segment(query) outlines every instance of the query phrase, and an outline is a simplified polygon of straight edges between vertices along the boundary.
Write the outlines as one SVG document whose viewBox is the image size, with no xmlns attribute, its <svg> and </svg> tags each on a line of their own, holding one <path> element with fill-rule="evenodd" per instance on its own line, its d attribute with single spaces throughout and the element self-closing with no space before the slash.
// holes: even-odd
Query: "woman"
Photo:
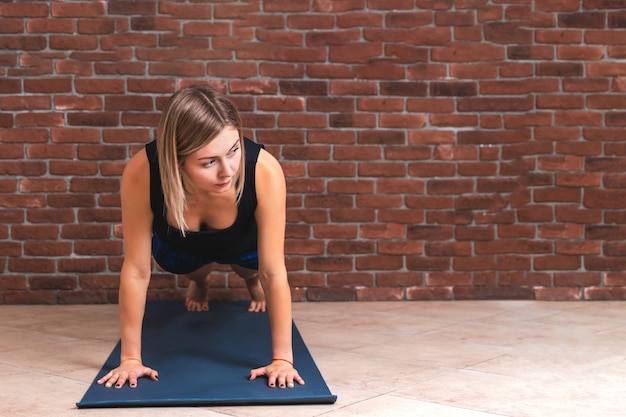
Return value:
<svg viewBox="0 0 626 417">
<path fill-rule="evenodd" d="M 241 119 L 235 106 L 225 97 L 207 85 L 195 85 L 176 92 L 166 104 L 159 125 L 156 139 L 131 158 L 122 176 L 121 194 L 125 257 L 121 272 L 119 301 L 122 348 L 119 366 L 97 382 L 106 386 L 120 388 L 127 382 L 134 389 L 140 376 L 158 380 L 158 372 L 144 365 L 141 358 L 141 330 L 153 255 L 158 264 L 169 272 L 186 275 L 190 281 L 186 296 L 186 309 L 198 312 L 208 310 L 208 275 L 216 263 L 231 265 L 232 269 L 245 280 L 252 299 L 249 312 L 268 311 L 272 340 L 272 363 L 250 371 L 250 381 L 265 375 L 270 387 L 294 387 L 294 382 L 305 383 L 293 366 L 291 298 L 284 258 L 286 195 L 284 174 L 277 160 L 259 145 L 243 138 Z"/>
</svg>

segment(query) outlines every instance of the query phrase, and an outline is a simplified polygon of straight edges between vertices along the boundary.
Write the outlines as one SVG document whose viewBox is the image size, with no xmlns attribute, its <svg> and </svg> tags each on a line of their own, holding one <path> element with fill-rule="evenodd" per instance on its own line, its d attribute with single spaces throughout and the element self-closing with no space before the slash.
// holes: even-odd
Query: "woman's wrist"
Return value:
<svg viewBox="0 0 626 417">
<path fill-rule="evenodd" d="M 293 367 L 294 365 L 293 361 L 287 360 L 289 359 L 279 358 L 272 358 L 272 362 L 280 361 L 288 363 Z"/>
</svg>

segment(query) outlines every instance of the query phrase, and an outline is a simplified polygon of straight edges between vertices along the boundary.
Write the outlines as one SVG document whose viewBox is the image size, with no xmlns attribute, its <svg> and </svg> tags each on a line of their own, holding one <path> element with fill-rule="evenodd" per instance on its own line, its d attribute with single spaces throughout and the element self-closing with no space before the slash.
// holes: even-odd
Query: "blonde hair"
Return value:
<svg viewBox="0 0 626 417">
<path fill-rule="evenodd" d="M 156 143 L 161 180 L 166 208 L 184 236 L 188 228 L 184 215 L 187 205 L 188 193 L 183 184 L 181 171 L 185 158 L 206 145 L 227 126 L 231 126 L 239 131 L 241 163 L 234 182 L 238 204 L 243 191 L 245 160 L 241 117 L 235 105 L 226 97 L 208 85 L 197 84 L 187 87 L 178 91 L 168 100 L 162 113 L 157 132 Z"/>
</svg>

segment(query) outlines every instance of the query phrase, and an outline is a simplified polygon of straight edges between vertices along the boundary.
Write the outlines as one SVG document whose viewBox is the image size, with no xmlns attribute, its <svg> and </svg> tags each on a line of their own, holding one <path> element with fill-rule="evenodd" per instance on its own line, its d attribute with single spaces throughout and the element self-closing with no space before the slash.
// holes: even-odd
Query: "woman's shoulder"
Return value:
<svg viewBox="0 0 626 417">
<path fill-rule="evenodd" d="M 285 181 L 282 168 L 279 162 L 269 151 L 262 149 L 259 154 L 256 166 L 257 185 L 259 182 L 264 183 L 275 184 L 276 181 L 283 182 Z"/>
<path fill-rule="evenodd" d="M 251 162 L 256 162 L 259 154 L 261 150 L 265 148 L 264 145 L 258 143 L 248 138 L 244 137 L 244 141 L 245 157 L 246 161 Z"/>
<path fill-rule="evenodd" d="M 142 148 L 130 158 L 123 171 L 122 178 L 123 182 L 140 185 L 149 184 L 150 174 L 150 168 L 148 158 L 145 149 Z"/>
</svg>

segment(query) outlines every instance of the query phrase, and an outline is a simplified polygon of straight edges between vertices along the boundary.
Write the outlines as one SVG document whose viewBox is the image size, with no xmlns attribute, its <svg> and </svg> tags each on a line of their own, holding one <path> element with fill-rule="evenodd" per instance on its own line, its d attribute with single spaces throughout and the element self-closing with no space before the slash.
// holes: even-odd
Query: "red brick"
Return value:
<svg viewBox="0 0 626 417">
<path fill-rule="evenodd" d="M 49 259 L 45 259 L 29 257 L 23 257 L 19 258 L 9 258 L 7 270 L 11 272 L 32 273 L 49 273 L 54 272 L 55 265 L 53 260 Z"/>
<path fill-rule="evenodd" d="M 451 258 L 447 257 L 426 257 L 422 255 L 418 256 L 406 256 L 406 266 L 409 271 L 448 271 L 450 268 Z"/>
<path fill-rule="evenodd" d="M 442 287 L 430 288 L 413 286 L 406 289 L 406 300 L 420 300 L 424 301 L 445 300 L 453 300 L 453 292 L 451 287 Z"/>
<path fill-rule="evenodd" d="M 0 196 L 0 206 L 5 207 L 13 208 L 17 207 L 22 208 L 39 208 L 45 206 L 45 196 L 39 194 L 34 195 L 4 195 Z"/>
<path fill-rule="evenodd" d="M 417 64 L 412 66 L 408 70 L 408 78 L 412 80 L 440 79 L 447 76 L 447 66 L 442 64 Z M 441 59 L 445 62 L 445 57 Z"/>
<path fill-rule="evenodd" d="M 121 94 L 125 92 L 124 85 L 124 81 L 120 79 L 112 79 L 108 78 L 106 79 L 77 79 L 75 82 L 77 92 L 84 94 L 99 94 L 106 93 L 110 94 L 117 93 Z"/>
<path fill-rule="evenodd" d="M 465 43 L 458 43 L 446 48 L 434 48 L 432 52 L 432 60 L 436 62 L 438 61 L 447 62 L 474 62 L 500 60 L 504 58 L 504 48 L 502 47 L 485 44 Z"/>
<path fill-rule="evenodd" d="M 610 288 L 602 287 L 591 287 L 589 288 L 584 288 L 583 291 L 585 300 L 602 300 L 606 301 L 617 300 L 622 300 L 626 299 L 626 287 L 614 287 Z"/>
<path fill-rule="evenodd" d="M 537 300 L 542 301 L 578 301 L 582 299 L 581 289 L 577 288 L 536 288 L 535 291 L 535 296 Z"/>
<path fill-rule="evenodd" d="M 328 119 L 328 124 L 330 127 L 342 129 L 343 128 L 375 128 L 376 124 L 376 116 L 372 114 L 331 114 Z"/>
<path fill-rule="evenodd" d="M 100 139 L 100 134 L 99 130 L 86 128 L 59 128 L 55 129 L 51 129 L 52 141 L 56 143 L 97 143 Z"/>
<path fill-rule="evenodd" d="M 308 179 L 287 179 L 287 192 L 291 194 L 292 193 L 322 192 L 326 189 L 322 180 Z"/>
<path fill-rule="evenodd" d="M 352 288 L 347 288 L 338 287 L 334 288 L 307 288 L 307 300 L 312 301 L 356 301 L 356 289 Z"/>
<path fill-rule="evenodd" d="M 51 102 L 50 97 L 40 96 L 19 96 L 15 97 L 4 97 L 1 101 L 3 110 L 47 110 L 51 108 Z"/>
<path fill-rule="evenodd" d="M 559 254 L 572 255 L 599 255 L 601 251 L 601 247 L 600 242 L 557 242 L 556 249 L 555 253 Z"/>
<path fill-rule="evenodd" d="M 591 210 L 579 209 L 578 205 L 574 206 L 556 206 L 556 220 L 560 222 L 585 223 L 595 223 L 599 222 L 602 217 L 602 214 L 600 210 Z"/>
<path fill-rule="evenodd" d="M 55 304 L 57 300 L 56 291 L 52 290 L 25 291 L 19 290 L 10 290 L 5 292 L 4 299 L 6 304 Z"/>
<path fill-rule="evenodd" d="M 4 143 L 40 143 L 48 141 L 48 132 L 44 129 L 27 128 L 25 129 L 16 129 L 4 130 L 0 131 L 0 140 Z"/>
<path fill-rule="evenodd" d="M 597 77 L 626 76 L 626 64 L 621 63 L 605 62 L 591 62 L 586 65 L 587 71 L 587 75 L 591 77 Z"/>
<path fill-rule="evenodd" d="M 26 193 L 36 193 L 41 192 L 45 193 L 56 192 L 67 192 L 67 186 L 65 181 L 61 179 L 24 179 L 20 181 L 20 191 Z"/>
<path fill-rule="evenodd" d="M 327 247 L 327 251 L 329 255 L 342 254 L 375 254 L 374 243 L 372 242 L 365 241 L 345 240 L 339 241 L 335 240 L 328 243 Z M 322 254 L 323 250 L 321 250 L 314 254 L 318 255 Z M 310 246 L 310 243 L 305 243 L 305 245 Z"/>
<path fill-rule="evenodd" d="M 49 113 L 45 112 L 37 113 L 33 112 L 29 113 L 18 114 L 15 119 L 15 125 L 19 127 L 42 126 L 63 126 L 64 124 L 63 115 L 59 113 Z"/>
<path fill-rule="evenodd" d="M 102 272 L 105 270 L 106 266 L 104 258 L 99 258 L 93 257 L 91 258 L 84 258 L 62 259 L 58 261 L 58 268 L 59 272 L 79 272 L 83 273 Z"/>
<path fill-rule="evenodd" d="M 406 169 L 404 164 L 396 163 L 378 163 L 364 162 L 359 165 L 358 170 L 359 176 L 368 177 L 402 177 L 406 175 Z"/>
<path fill-rule="evenodd" d="M 535 257 L 533 263 L 535 270 L 576 270 L 580 268 L 581 264 L 581 260 L 580 256 L 567 256 L 563 255 L 561 256 L 543 256 Z"/>
<path fill-rule="evenodd" d="M 465 112 L 470 111 L 476 112 L 477 111 L 527 111 L 533 109 L 533 101 L 531 97 L 525 98 L 465 98 L 459 99 L 458 104 L 459 111 Z"/>
<path fill-rule="evenodd" d="M 608 273 L 604 274 L 604 284 L 607 286 L 626 286 L 626 274 L 619 272 L 615 272 L 617 273 Z"/>
<path fill-rule="evenodd" d="M 88 222 L 96 223 L 101 222 L 111 222 L 118 223 L 122 220 L 120 210 L 114 209 L 93 209 L 86 208 L 78 210 L 78 221 L 83 223 Z"/>
<path fill-rule="evenodd" d="M 450 130 L 445 130 L 412 130 L 409 134 L 409 143 L 414 144 L 449 144 L 455 142 L 455 132 Z"/>
<path fill-rule="evenodd" d="M 24 50 L 22 55 L 0 54 L 2 105 L 0 147 L 3 157 L 0 237 L 12 256 L 61 254 L 51 261 L 55 276 L 63 269 L 87 269 L 82 289 L 45 290 L 44 276 L 27 270 L 3 289 L 3 302 L 37 302 L 37 291 L 46 302 L 114 302 L 118 292 L 113 276 L 121 269 L 119 179 L 127 159 L 152 138 L 167 97 L 177 89 L 212 76 L 211 84 L 232 97 L 245 118 L 245 134 L 262 143 L 281 163 L 288 178 L 288 267 L 298 273 L 300 286 L 292 291 L 295 300 L 332 299 L 367 300 L 391 299 L 536 298 L 546 300 L 624 298 L 623 257 L 625 170 L 620 162 L 626 154 L 623 134 L 626 118 L 620 94 L 626 90 L 626 44 L 616 33 L 626 19 L 620 3 L 612 0 L 569 0 L 488 4 L 473 0 L 429 0 L 365 3 L 361 0 L 279 2 L 217 5 L 170 3 L 136 2 L 128 8 L 119 0 L 107 3 L 14 4 L 2 6 L 5 51 Z M 211 297 L 245 297 L 245 285 L 223 270 L 213 280 L 222 289 Z M 171 275 L 164 274 L 150 287 L 151 298 L 179 298 L 185 295 Z M 391 260 L 386 273 L 354 268 L 378 268 L 368 259 Z M 37 290 L 25 292 L 25 274 L 36 278 Z M 0 260 L 0 271 L 27 266 Z M 64 263 L 78 254 L 87 256 L 75 265 Z M 200 14 L 217 20 L 211 24 L 196 19 Z M 158 81 L 141 78 L 146 72 L 159 75 Z M 463 277 L 459 284 L 444 277 Z"/>
<path fill-rule="evenodd" d="M 349 194 L 369 194 L 373 193 L 374 189 L 374 183 L 371 181 L 362 180 L 364 181 L 342 180 L 333 180 L 328 183 L 328 192 L 340 194 L 344 193 Z"/>
<path fill-rule="evenodd" d="M 5 17 L 44 17 L 48 15 L 48 5 L 44 4 L 26 3 L 9 3 L 0 5 L 0 14 Z"/>
<path fill-rule="evenodd" d="M 378 217 L 378 222 L 392 223 L 413 224 L 424 220 L 424 212 L 421 210 L 408 210 L 403 208 L 399 208 L 395 209 L 394 208 L 390 209 L 383 209 L 379 210 Z M 379 251 L 382 251 L 382 247 L 383 246 L 379 247 Z"/>
<path fill-rule="evenodd" d="M 569 224 L 560 224 L 556 225 L 543 225 L 539 226 L 539 237 L 546 239 L 580 239 L 583 233 L 583 229 L 581 225 Z"/>
<path fill-rule="evenodd" d="M 116 26 L 116 20 L 109 18 L 105 18 L 101 19 L 88 19 L 78 21 L 78 33 L 83 34 L 110 34 L 115 32 Z"/>
<path fill-rule="evenodd" d="M 375 211 L 371 209 L 339 209 L 335 208 L 330 210 L 330 217 L 331 221 L 344 223 L 348 222 L 372 222 L 375 217 Z"/>
<path fill-rule="evenodd" d="M 384 62 L 377 62 L 373 63 L 369 63 L 366 65 L 354 67 L 354 75 L 358 78 L 365 79 L 388 80 L 401 80 L 405 78 L 405 70 L 403 66 L 393 64 Z"/>
<path fill-rule="evenodd" d="M 607 174 L 603 176 L 604 178 L 604 183 L 606 188 L 626 188 L 625 186 L 626 182 L 626 176 L 621 174 Z"/>
<path fill-rule="evenodd" d="M 534 292 L 533 288 L 525 287 L 460 287 L 454 289 L 454 295 L 456 300 L 477 300 L 500 299 L 526 299 L 531 300 L 535 298 Z"/>
<path fill-rule="evenodd" d="M 23 251 L 22 244 L 15 242 L 4 242 L 0 244 L 0 248 L 4 256 L 11 257 L 22 257 Z M 4 270 L 4 262 L 1 269 Z M 8 231 L 6 234 L 8 238 Z"/>
<path fill-rule="evenodd" d="M 404 298 L 403 290 L 399 288 L 357 288 L 357 301 L 394 301 L 403 300 Z"/>
<path fill-rule="evenodd" d="M 542 44 L 580 44 L 582 41 L 582 35 L 581 31 L 573 30 L 554 30 L 548 29 L 546 30 L 537 30 L 535 34 L 536 42 Z"/>
<path fill-rule="evenodd" d="M 36 209 L 28 210 L 28 221 L 32 223 L 42 224 L 43 223 L 55 223 L 59 224 L 64 223 L 71 223 L 75 221 L 74 209 L 69 208 L 64 209 Z"/>
<path fill-rule="evenodd" d="M 360 228 L 360 233 L 362 238 L 377 239 L 400 239 L 404 238 L 405 234 L 405 228 L 403 225 L 395 224 L 389 224 L 385 225 L 362 225 Z M 355 221 L 359 221 L 359 219 L 355 217 L 353 220 Z M 366 214 L 369 211 L 365 211 Z"/>
<path fill-rule="evenodd" d="M 139 76 L 145 74 L 147 66 L 145 63 L 135 62 L 125 62 L 121 63 L 94 63 L 95 74 L 104 75 L 135 75 Z"/>
<path fill-rule="evenodd" d="M 74 252 L 76 255 L 95 256 L 101 255 L 104 256 L 110 256 L 121 255 L 123 254 L 121 241 L 88 241 L 78 240 L 74 242 Z"/>
<path fill-rule="evenodd" d="M 54 104 L 57 110 L 103 110 L 102 100 L 100 97 L 90 96 L 79 97 L 73 96 L 56 96 Z"/>
<path fill-rule="evenodd" d="M 27 280 L 25 276 L 21 275 L 4 275 L 0 277 L 0 288 L 3 288 L 5 290 L 27 290 Z"/>
</svg>

